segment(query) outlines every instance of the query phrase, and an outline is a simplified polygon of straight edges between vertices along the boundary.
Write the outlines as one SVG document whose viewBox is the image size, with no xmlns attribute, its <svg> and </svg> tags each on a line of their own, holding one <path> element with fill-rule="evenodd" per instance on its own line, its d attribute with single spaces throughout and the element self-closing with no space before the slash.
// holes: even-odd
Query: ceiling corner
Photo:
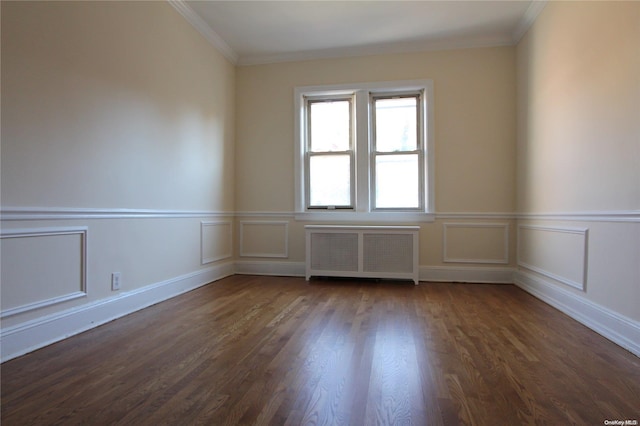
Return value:
<svg viewBox="0 0 640 426">
<path fill-rule="evenodd" d="M 190 24 L 199 32 L 228 60 L 234 65 L 238 65 L 238 54 L 228 45 L 224 39 L 220 36 L 190 7 L 186 4 L 184 0 L 167 0 L 168 3 Z"/>
<path fill-rule="evenodd" d="M 533 0 L 522 17 L 515 28 L 512 34 L 513 44 L 516 45 L 528 30 L 533 24 L 546 5 L 548 0 Z"/>
</svg>

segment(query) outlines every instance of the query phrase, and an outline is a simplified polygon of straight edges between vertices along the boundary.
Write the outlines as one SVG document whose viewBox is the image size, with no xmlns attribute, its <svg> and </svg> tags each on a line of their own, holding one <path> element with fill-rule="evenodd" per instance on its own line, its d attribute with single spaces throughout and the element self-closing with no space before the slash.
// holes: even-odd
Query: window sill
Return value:
<svg viewBox="0 0 640 426">
<path fill-rule="evenodd" d="M 325 210 L 316 212 L 295 212 L 295 221 L 332 222 L 370 223 L 373 222 L 392 222 L 396 223 L 401 222 L 407 222 L 411 223 L 420 222 L 434 222 L 435 218 L 435 213 L 415 212 L 349 212 L 333 210 Z"/>
</svg>

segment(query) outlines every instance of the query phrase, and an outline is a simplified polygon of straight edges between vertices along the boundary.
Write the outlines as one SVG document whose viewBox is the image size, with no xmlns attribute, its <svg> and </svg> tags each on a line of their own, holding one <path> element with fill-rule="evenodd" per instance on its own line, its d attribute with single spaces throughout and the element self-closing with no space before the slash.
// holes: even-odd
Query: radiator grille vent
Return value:
<svg viewBox="0 0 640 426">
<path fill-rule="evenodd" d="M 348 226 L 306 225 L 306 278 L 313 276 L 333 276 L 379 278 L 410 279 L 418 283 L 418 226 Z"/>
<path fill-rule="evenodd" d="M 367 272 L 395 272 L 412 273 L 413 269 L 413 240 L 412 235 L 406 234 L 364 234 L 363 270 Z"/>
<path fill-rule="evenodd" d="M 358 234 L 340 233 L 315 233 L 311 235 L 311 251 L 314 255 L 311 258 L 311 268 L 318 270 L 353 271 L 358 271 Z"/>
</svg>

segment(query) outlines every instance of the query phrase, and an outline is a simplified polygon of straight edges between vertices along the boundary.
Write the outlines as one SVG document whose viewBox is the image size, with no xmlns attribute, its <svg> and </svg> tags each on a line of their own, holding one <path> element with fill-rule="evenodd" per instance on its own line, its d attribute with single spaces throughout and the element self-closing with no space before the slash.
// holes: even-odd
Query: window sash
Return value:
<svg viewBox="0 0 640 426">
<path fill-rule="evenodd" d="M 335 209 L 348 209 L 353 210 L 355 205 L 356 183 L 356 157 L 354 139 L 354 94 L 344 95 L 305 96 L 305 112 L 306 132 L 305 137 L 306 141 L 305 146 L 305 205 L 307 210 L 318 209 L 332 210 Z M 311 204 L 311 188 L 313 183 L 311 181 L 311 159 L 315 156 L 349 156 L 349 204 Z M 315 103 L 324 102 L 338 102 L 346 100 L 349 104 L 349 115 L 348 119 L 349 125 L 349 141 L 347 150 L 333 151 L 312 150 L 312 126 L 311 105 Z"/>
<path fill-rule="evenodd" d="M 423 112 L 424 90 L 417 91 L 403 92 L 370 93 L 369 108 L 370 129 L 369 129 L 371 141 L 370 160 L 369 170 L 370 174 L 370 207 L 371 211 L 424 211 L 425 201 L 425 154 L 424 127 L 427 123 L 423 123 L 424 111 Z M 377 163 L 378 157 L 386 156 L 405 155 L 412 155 L 417 155 L 418 168 L 417 185 L 418 205 L 415 207 L 392 206 L 382 207 L 378 205 L 377 194 L 378 179 Z M 416 148 L 411 150 L 379 151 L 377 145 L 377 132 L 376 101 L 387 99 L 398 99 L 401 98 L 416 98 Z"/>
</svg>

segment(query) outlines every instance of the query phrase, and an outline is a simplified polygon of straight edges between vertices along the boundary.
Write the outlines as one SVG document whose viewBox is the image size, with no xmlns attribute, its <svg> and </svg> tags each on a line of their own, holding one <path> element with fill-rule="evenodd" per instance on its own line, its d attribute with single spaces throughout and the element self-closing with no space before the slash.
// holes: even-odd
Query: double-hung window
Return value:
<svg viewBox="0 0 640 426">
<path fill-rule="evenodd" d="M 312 97 L 305 97 L 306 122 L 305 165 L 307 172 L 305 178 L 305 191 L 308 195 L 306 203 L 308 209 L 354 209 L 355 181 L 355 154 L 353 132 L 353 96 Z"/>
<path fill-rule="evenodd" d="M 424 157 L 423 142 L 420 129 L 421 125 L 420 114 L 422 93 L 410 93 L 404 95 L 394 94 L 388 95 L 371 94 L 370 108 L 371 130 L 371 157 L 372 209 L 419 210 L 423 208 Z"/>
<path fill-rule="evenodd" d="M 340 211 L 350 219 L 361 220 L 391 219 L 396 220 L 431 220 L 433 211 L 433 161 L 431 113 L 432 93 L 432 82 L 428 80 L 419 81 L 370 83 L 334 86 L 299 87 L 295 89 L 296 129 L 296 212 L 317 219 L 336 220 Z"/>
</svg>

